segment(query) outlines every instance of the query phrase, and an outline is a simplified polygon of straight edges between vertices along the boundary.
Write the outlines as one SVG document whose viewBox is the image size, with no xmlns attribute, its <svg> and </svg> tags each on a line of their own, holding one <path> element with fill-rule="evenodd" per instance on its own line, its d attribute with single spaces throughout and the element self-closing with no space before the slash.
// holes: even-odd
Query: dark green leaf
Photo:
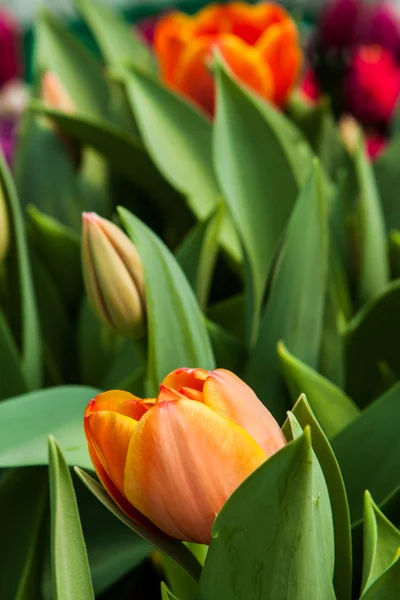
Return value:
<svg viewBox="0 0 400 600">
<path fill-rule="evenodd" d="M 396 136 L 392 141 L 386 151 L 381 154 L 375 162 L 373 166 L 377 185 L 382 204 L 382 208 L 386 224 L 387 230 L 396 229 L 400 229 L 400 207 L 398 199 L 398 191 L 400 187 L 400 171 L 398 168 L 398 163 L 400 152 L 400 137 Z"/>
<path fill-rule="evenodd" d="M 28 389 L 34 389 L 40 386 L 41 376 L 41 347 L 38 315 L 26 240 L 23 218 L 17 193 L 10 173 L 1 155 L 0 160 L 0 182 L 1 192 L 4 196 L 11 222 L 11 232 L 13 243 L 8 262 L 8 268 L 11 278 L 9 290 L 12 297 L 12 302 L 17 305 L 18 321 L 21 338 L 21 363 Z"/>
<path fill-rule="evenodd" d="M 258 341 L 250 356 L 246 372 L 246 380 L 272 412 L 276 418 L 281 419 L 288 408 L 281 376 L 277 351 L 277 343 L 282 339 L 292 354 L 313 368 L 318 365 L 325 299 L 328 259 L 328 231 L 326 197 L 317 162 L 301 192 L 289 223 L 273 277 L 265 310 L 262 316 Z"/>
<path fill-rule="evenodd" d="M 400 336 L 400 281 L 396 280 L 387 286 L 381 294 L 363 308 L 349 324 L 346 333 L 345 355 L 346 359 L 346 390 L 350 396 L 359 406 L 363 407 L 373 400 L 387 387 L 382 376 L 381 367 L 383 362 L 400 379 L 400 356 L 397 341 Z"/>
<path fill-rule="evenodd" d="M 161 582 L 161 592 L 162 600 L 179 600 L 168 588 L 164 582 Z"/>
<path fill-rule="evenodd" d="M 255 343 L 260 309 L 269 270 L 273 257 L 286 225 L 300 187 L 304 180 L 311 165 L 311 151 L 300 133 L 286 118 L 267 103 L 260 100 L 246 88 L 240 86 L 220 63 L 215 65 L 217 85 L 217 111 L 214 132 L 214 153 L 215 169 L 234 223 L 240 236 L 247 262 L 246 326 L 248 344 Z"/>
<path fill-rule="evenodd" d="M 295 402 L 301 393 L 305 393 L 313 411 L 326 436 L 330 438 L 338 433 L 359 416 L 360 410 L 342 390 L 320 374 L 290 353 L 281 341 L 278 346 L 278 352 L 283 375 L 291 393 L 292 398 Z"/>
<path fill-rule="evenodd" d="M 208 311 L 208 315 L 210 319 L 231 333 L 240 340 L 244 340 L 245 335 L 244 326 L 244 297 L 242 294 L 238 294 L 218 302 L 210 306 Z"/>
<path fill-rule="evenodd" d="M 206 308 L 218 251 L 218 238 L 222 216 L 221 210 L 219 210 L 204 221 L 199 223 L 188 233 L 175 253 L 176 258 L 195 293 L 200 307 L 204 310 Z"/>
<path fill-rule="evenodd" d="M 119 213 L 123 224 L 136 246 L 142 262 L 145 276 L 148 325 L 148 383 L 147 395 L 157 395 L 160 382 L 169 372 L 184 365 L 213 369 L 215 364 L 204 318 L 196 301 L 194 294 L 174 257 L 158 237 L 127 210 L 120 208 Z"/>
<path fill-rule="evenodd" d="M 312 450 L 309 427 L 303 434 L 269 459 L 242 483 L 228 500 L 217 517 L 213 527 L 211 542 L 201 579 L 198 600 L 212 600 L 246 598 L 258 600 L 333 600 L 335 596 L 332 583 L 334 555 L 332 523 L 326 487 L 323 479 L 317 480 L 316 475 L 319 465 Z"/>
<path fill-rule="evenodd" d="M 83 482 L 88 488 L 97 498 L 101 502 L 119 519 L 128 527 L 148 541 L 151 544 L 167 555 L 181 566 L 192 579 L 196 582 L 200 578 L 201 567 L 194 555 L 184 544 L 171 538 L 158 536 L 158 534 L 147 530 L 129 519 L 118 507 L 103 487 L 96 481 L 86 473 L 77 467 L 74 468 L 76 472 Z"/>
<path fill-rule="evenodd" d="M 350 519 L 349 508 L 343 479 L 337 461 L 330 445 L 305 396 L 301 395 L 292 411 L 303 429 L 308 425 L 311 429 L 314 449 L 326 480 L 332 511 L 334 529 L 335 549 L 335 567 L 334 582 L 337 600 L 348 600 L 351 594 L 352 572 L 352 561 Z M 286 432 L 285 423 L 284 432 Z"/>
<path fill-rule="evenodd" d="M 228 331 L 212 321 L 207 320 L 207 327 L 214 353 L 216 365 L 220 368 L 225 368 L 235 373 L 241 372 L 245 360 L 246 354 L 244 346 L 239 340 Z"/>
<path fill-rule="evenodd" d="M 2 371 L 8 375 L 0 378 L 0 400 L 21 394 L 27 391 L 27 386 L 24 374 L 22 368 L 21 359 L 13 337 L 10 331 L 7 323 L 2 313 L 0 311 L 0 362 Z"/>
<path fill-rule="evenodd" d="M 364 490 L 368 489 L 378 504 L 387 498 L 400 484 L 399 458 L 400 454 L 400 439 L 398 433 L 398 425 L 400 421 L 400 386 L 396 385 L 370 406 L 352 423 L 332 440 L 332 446 L 341 469 L 346 487 L 353 523 L 362 517 L 363 499 Z"/>
<path fill-rule="evenodd" d="M 46 473 L 44 469 L 14 469 L 3 475 L 0 484 L 0 518 L 1 540 L 1 566 L 2 572 L 0 584 L 0 594 L 2 599 L 23 600 L 40 600 L 40 583 L 43 554 L 41 548 L 40 533 L 47 501 L 47 486 Z"/>
<path fill-rule="evenodd" d="M 389 280 L 389 268 L 385 226 L 381 204 L 372 167 L 365 154 L 363 140 L 360 139 L 355 154 L 355 164 L 359 190 L 359 195 L 357 211 L 357 231 L 360 241 L 360 256 L 359 293 L 360 301 L 365 302 L 377 296 L 382 291 Z"/>
<path fill-rule="evenodd" d="M 116 68 L 124 65 L 128 59 L 138 65 L 144 68 L 155 69 L 155 59 L 149 48 L 146 44 L 134 30 L 132 26 L 124 21 L 116 11 L 102 2 L 98 2 L 93 0 L 75 0 L 76 4 L 92 31 L 108 65 Z"/>
<path fill-rule="evenodd" d="M 109 98 L 108 91 L 101 67 L 80 41 L 71 34 L 61 20 L 55 17 L 46 10 L 42 10 L 37 23 L 37 42 L 35 58 L 36 73 L 40 74 L 44 71 L 51 71 L 57 75 L 79 113 L 100 118 L 107 116 L 109 109 Z"/>
<path fill-rule="evenodd" d="M 78 508 L 71 477 L 69 470 L 61 451 L 54 438 L 49 436 L 49 467 L 51 510 L 51 538 L 52 572 L 54 600 L 94 600 L 94 596 L 84 538 L 80 521 Z"/>
<path fill-rule="evenodd" d="M 363 580 L 362 589 L 364 593 L 373 583 L 377 579 L 385 572 L 399 556 L 400 542 L 400 533 L 379 509 L 373 500 L 368 490 L 365 494 L 364 509 L 364 547 Z"/>
<path fill-rule="evenodd" d="M 69 464 L 79 464 L 86 468 L 92 469 L 92 464 L 89 457 L 83 429 L 83 421 L 84 411 L 88 402 L 100 392 L 98 389 L 78 386 L 64 386 L 29 393 L 0 403 L 0 467 L 48 464 L 47 443 L 49 434 L 53 434 L 57 437 Z"/>
</svg>

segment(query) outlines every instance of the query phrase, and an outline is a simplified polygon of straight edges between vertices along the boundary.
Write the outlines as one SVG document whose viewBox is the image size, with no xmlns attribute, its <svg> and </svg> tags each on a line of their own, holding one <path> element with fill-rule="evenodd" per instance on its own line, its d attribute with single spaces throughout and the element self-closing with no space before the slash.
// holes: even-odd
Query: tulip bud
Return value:
<svg viewBox="0 0 400 600">
<path fill-rule="evenodd" d="M 143 272 L 141 262 L 135 247 L 131 241 L 116 225 L 94 213 L 83 213 L 83 220 L 82 257 L 84 281 L 89 300 L 94 310 L 101 320 L 122 335 L 129 338 L 137 339 L 143 336 L 145 331 L 144 323 L 145 317 L 145 290 Z"/>
<path fill-rule="evenodd" d="M 84 424 L 90 456 L 99 479 L 117 504 L 130 519 L 152 531 L 181 540 L 209 544 L 213 521 L 227 499 L 244 480 L 267 459 L 285 445 L 286 441 L 275 419 L 247 385 L 232 373 L 222 369 L 211 371 L 182 368 L 171 373 L 163 381 L 157 398 L 143 400 L 123 391 L 111 391 L 103 393 L 91 400 L 85 412 Z"/>
<path fill-rule="evenodd" d="M 7 208 L 3 194 L 2 194 L 0 190 L 0 262 L 2 262 L 6 255 L 9 247 L 9 237 L 10 239 L 8 213 Z"/>
<path fill-rule="evenodd" d="M 42 98 L 45 104 L 46 104 L 50 107 L 63 112 L 70 113 L 75 113 L 75 106 L 70 96 L 63 85 L 57 74 L 53 72 L 47 71 L 42 78 Z"/>
</svg>

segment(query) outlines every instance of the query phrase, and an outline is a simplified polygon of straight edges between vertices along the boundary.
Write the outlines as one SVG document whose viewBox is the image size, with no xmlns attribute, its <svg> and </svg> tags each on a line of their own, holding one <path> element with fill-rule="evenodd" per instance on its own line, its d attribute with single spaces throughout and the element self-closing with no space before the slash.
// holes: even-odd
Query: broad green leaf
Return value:
<svg viewBox="0 0 400 600">
<path fill-rule="evenodd" d="M 278 342 L 282 339 L 290 352 L 312 368 L 316 368 L 319 357 L 325 299 L 328 262 L 328 218 L 325 193 L 318 164 L 316 162 L 302 190 L 291 217 L 277 262 L 261 322 L 258 340 L 250 356 L 246 371 L 245 379 L 272 412 L 276 418 L 281 419 L 288 408 L 282 377 L 279 368 L 277 349 Z"/>
<path fill-rule="evenodd" d="M 189 208 L 198 220 L 204 220 L 216 209 L 221 195 L 215 176 L 212 161 L 212 129 L 211 122 L 189 102 L 166 87 L 153 77 L 138 70 L 131 70 L 126 76 L 127 92 L 144 142 L 150 156 L 166 180 L 186 198 Z M 222 225 L 220 237 L 221 246 L 236 263 L 240 262 L 241 254 L 236 233 L 226 216 Z"/>
<path fill-rule="evenodd" d="M 63 299 L 68 306 L 75 306 L 82 293 L 82 283 L 80 249 L 80 239 L 75 231 L 37 209 L 31 205 L 27 210 L 29 219 L 28 230 L 29 239 L 32 247 L 47 269 L 61 294 Z"/>
<path fill-rule="evenodd" d="M 17 328 L 21 333 L 21 363 L 28 389 L 35 389 L 40 386 L 41 378 L 41 347 L 38 315 L 27 245 L 22 212 L 13 180 L 2 156 L 0 156 L 0 182 L 1 192 L 4 196 L 11 222 L 11 235 L 13 242 L 8 259 L 7 268 L 10 276 L 9 289 L 13 305 Z"/>
<path fill-rule="evenodd" d="M 209 318 L 228 331 L 240 340 L 244 340 L 245 335 L 244 326 L 244 296 L 241 294 L 237 294 L 214 304 L 209 307 L 208 314 Z"/>
<path fill-rule="evenodd" d="M 83 145 L 88 145 L 99 153 L 116 169 L 124 174 L 144 191 L 149 193 L 156 202 L 159 209 L 165 212 L 168 208 L 176 214 L 182 201 L 179 194 L 174 191 L 160 174 L 149 157 L 140 139 L 133 134 L 127 132 L 122 128 L 106 121 L 79 114 L 69 115 L 49 108 L 40 102 L 35 102 L 30 106 L 33 111 L 47 116 L 53 120 L 63 131 Z"/>
<path fill-rule="evenodd" d="M 398 466 L 398 457 L 400 453 L 400 439 L 398 433 L 398 425 L 400 421 L 400 385 L 397 385 L 372 404 L 352 423 L 332 440 L 332 446 L 342 472 L 348 497 L 353 524 L 362 517 L 364 491 L 368 489 L 378 504 L 385 500 L 400 484 L 400 474 Z"/>
<path fill-rule="evenodd" d="M 358 417 L 361 411 L 341 389 L 290 353 L 281 341 L 278 345 L 278 353 L 282 372 L 294 402 L 301 393 L 305 393 L 312 409 L 325 435 L 330 439 Z"/>
<path fill-rule="evenodd" d="M 0 311 L 0 361 L 2 372 L 8 375 L 0 378 L 0 400 L 21 394 L 27 391 L 27 386 L 21 362 L 21 357 L 16 346 L 14 339 L 7 323 L 2 313 Z"/>
<path fill-rule="evenodd" d="M 250 345 L 255 343 L 260 310 L 268 274 L 275 251 L 284 231 L 299 190 L 311 166 L 311 151 L 301 134 L 286 118 L 267 103 L 260 100 L 246 88 L 241 87 L 221 64 L 215 64 L 217 87 L 217 107 L 214 131 L 214 160 L 216 172 L 231 215 L 241 240 L 247 265 L 246 323 L 247 341 Z"/>
<path fill-rule="evenodd" d="M 78 509 L 76 498 L 69 469 L 56 440 L 50 435 L 49 440 L 49 467 L 51 518 L 51 539 L 52 573 L 54 596 L 54 600 L 94 600 L 94 594 L 91 580 L 89 564 Z"/>
<path fill-rule="evenodd" d="M 316 476 L 318 463 L 312 450 L 309 427 L 303 434 L 269 459 L 242 483 L 225 504 L 214 522 L 211 542 L 200 582 L 198 600 L 228 600 L 240 598 L 258 600 L 333 600 L 335 596 L 332 583 L 333 571 L 333 544 L 331 515 L 326 512 L 326 486 L 318 489 Z"/>
<path fill-rule="evenodd" d="M 89 401 L 102 391 L 95 388 L 76 386 L 65 386 L 61 387 L 50 388 L 25 394 L 0 403 L 0 467 L 22 466 L 47 464 L 48 460 L 47 451 L 47 442 L 49 434 L 54 434 L 57 438 L 69 464 L 78 464 L 86 468 L 92 469 L 92 464 L 89 457 L 83 429 L 83 421 L 84 411 Z"/>
<path fill-rule="evenodd" d="M 231 333 L 212 321 L 207 320 L 207 327 L 212 346 L 216 364 L 220 368 L 224 368 L 236 373 L 241 371 L 245 360 L 246 354 L 244 345 Z"/>
<path fill-rule="evenodd" d="M 362 591 L 365 592 L 373 583 L 377 579 L 390 567 L 400 555 L 400 533 L 379 509 L 372 499 L 371 495 L 368 491 L 365 493 L 364 506 L 364 549 L 363 578 Z"/>
<path fill-rule="evenodd" d="M 211 122 L 191 104 L 164 86 L 150 75 L 138 70 L 133 70 L 126 74 L 126 82 L 128 93 L 146 148 L 160 171 L 170 184 L 186 196 L 192 211 L 198 219 L 202 220 L 209 216 L 216 208 L 220 193 L 213 170 L 211 155 L 211 137 L 212 133 Z"/>
<path fill-rule="evenodd" d="M 385 152 L 374 162 L 373 167 L 382 207 L 387 230 L 396 229 L 400 229 L 400 210 L 398 190 L 400 189 L 400 172 L 398 168 L 398 159 L 400 151 L 400 137 L 398 136 L 393 139 Z"/>
<path fill-rule="evenodd" d="M 383 362 L 400 379 L 400 357 L 397 341 L 400 336 L 400 280 L 395 280 L 385 288 L 379 296 L 367 304 L 354 318 L 349 324 L 346 331 L 345 347 L 346 369 L 346 390 L 350 396 L 359 406 L 363 407 L 376 398 L 386 387 L 380 366 Z"/>
<path fill-rule="evenodd" d="M 0 483 L 0 518 L 1 540 L 1 568 L 2 572 L 0 586 L 1 598 L 13 600 L 40 600 L 40 583 L 43 558 L 40 545 L 41 539 L 40 532 L 44 517 L 47 500 L 47 486 L 46 473 L 44 469 L 12 469 L 2 476 Z"/>
<path fill-rule="evenodd" d="M 153 547 L 142 538 L 136 535 L 126 527 L 105 508 L 82 483 L 79 478 L 74 478 L 75 491 L 79 508 L 79 512 L 86 545 L 94 591 L 96 596 L 101 594 L 127 573 L 140 565 L 153 551 Z M 42 589 L 44 600 L 52 600 L 52 588 L 50 559 L 45 566 Z"/>
<path fill-rule="evenodd" d="M 45 384 L 60 385 L 64 383 L 77 380 L 77 364 L 75 346 L 75 333 L 71 319 L 64 303 L 63 298 L 46 269 L 36 257 L 32 255 L 32 270 L 34 278 L 42 336 L 43 354 L 43 360 L 49 379 L 45 378 Z"/>
<path fill-rule="evenodd" d="M 15 178 L 22 206 L 34 205 L 43 213 L 53 218 L 77 232 L 80 230 L 81 213 L 83 209 L 83 202 L 82 193 L 78 183 L 76 171 L 64 145 L 52 127 L 40 117 L 27 110 L 23 117 L 20 139 L 17 149 L 15 165 Z"/>
<path fill-rule="evenodd" d="M 398 557 L 391 567 L 384 572 L 379 579 L 375 581 L 362 597 L 362 600 L 392 600 L 397 599 L 400 587 L 400 557 Z"/>
<path fill-rule="evenodd" d="M 123 225 L 136 246 L 142 262 L 145 277 L 148 329 L 148 338 L 147 395 L 157 395 L 160 382 L 169 372 L 184 365 L 200 367 L 206 369 L 213 369 L 215 365 L 211 346 L 204 319 L 191 288 L 174 257 L 160 239 L 138 219 L 121 207 L 119 212 Z"/>
<path fill-rule="evenodd" d="M 55 17 L 46 10 L 42 10 L 37 23 L 37 43 L 35 57 L 36 74 L 40 74 L 44 71 L 54 72 L 59 78 L 63 86 L 68 93 L 78 113 L 100 118 L 106 117 L 109 110 L 109 96 L 107 87 L 100 64 L 95 59 L 79 40 L 71 34 L 61 20 Z"/>
<path fill-rule="evenodd" d="M 218 252 L 218 237 L 223 213 L 219 210 L 206 220 L 197 224 L 186 236 L 175 252 L 175 256 L 194 291 L 200 307 L 204 310 L 206 308 L 216 261 Z"/>
<path fill-rule="evenodd" d="M 360 239 L 360 250 L 359 297 L 363 303 L 374 298 L 382 291 L 389 280 L 389 268 L 385 226 L 381 204 L 372 168 L 365 154 L 363 140 L 360 138 L 355 154 L 355 165 L 359 189 L 359 195 L 357 211 L 357 228 Z"/>
<path fill-rule="evenodd" d="M 131 24 L 126 23 L 117 12 L 103 2 L 91 0 L 75 0 L 75 3 L 90 27 L 107 63 L 111 67 L 116 67 L 124 66 L 127 60 L 131 60 L 136 64 L 144 68 L 155 69 L 155 60 L 153 55 L 149 48 L 135 31 Z"/>
<path fill-rule="evenodd" d="M 149 531 L 131 520 L 122 512 L 102 486 L 95 480 L 86 473 L 77 467 L 74 469 L 83 482 L 96 497 L 107 508 L 128 527 L 138 534 L 159 550 L 167 555 L 183 568 L 186 572 L 195 582 L 199 579 L 201 571 L 201 567 L 194 555 L 183 543 L 171 538 L 160 536 L 156 533 Z"/>
<path fill-rule="evenodd" d="M 352 559 L 351 538 L 349 509 L 345 487 L 338 463 L 331 447 L 305 396 L 301 395 L 292 411 L 303 429 L 307 426 L 311 428 L 313 447 L 324 475 L 329 494 L 332 511 L 335 546 L 335 567 L 334 582 L 337 600 L 348 600 L 351 594 L 352 574 Z M 286 423 L 283 430 L 286 434 Z"/>
</svg>

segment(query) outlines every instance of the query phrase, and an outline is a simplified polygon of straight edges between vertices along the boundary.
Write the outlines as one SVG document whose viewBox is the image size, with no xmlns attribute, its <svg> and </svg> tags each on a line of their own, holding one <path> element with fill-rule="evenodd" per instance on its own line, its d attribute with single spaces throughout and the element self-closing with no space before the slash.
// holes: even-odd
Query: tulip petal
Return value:
<svg viewBox="0 0 400 600">
<path fill-rule="evenodd" d="M 266 454 L 269 457 L 283 447 L 287 443 L 278 424 L 272 415 L 257 397 L 251 388 L 239 378 L 228 370 L 218 369 L 211 372 L 204 385 L 203 392 L 204 404 L 222 416 L 232 421 L 249 433 Z"/>
<path fill-rule="evenodd" d="M 273 75 L 269 67 L 255 47 L 248 45 L 239 38 L 230 34 L 220 35 L 215 45 L 220 51 L 223 57 L 233 72 L 238 78 L 240 82 L 245 84 L 265 98 L 269 99 L 273 98 L 275 91 Z"/>
<path fill-rule="evenodd" d="M 149 399 L 143 400 L 125 391 L 117 390 L 111 390 L 100 394 L 90 401 L 89 405 L 86 409 L 85 414 L 101 411 L 112 411 L 131 418 L 137 422 L 154 402 L 153 400 Z"/>
<path fill-rule="evenodd" d="M 298 32 L 295 23 L 288 17 L 284 22 L 273 25 L 267 29 L 256 45 L 256 47 L 265 61 L 269 66 L 274 76 L 275 91 L 273 100 L 276 104 L 281 105 L 298 78 L 301 66 L 301 52 L 298 39 Z"/>
<path fill-rule="evenodd" d="M 85 431 L 89 444 L 94 450 L 107 473 L 119 491 L 123 494 L 124 486 L 124 473 L 126 458 L 130 441 L 137 422 L 129 417 L 110 411 L 99 411 L 85 415 Z"/>
<path fill-rule="evenodd" d="M 132 521 L 152 532 L 165 536 L 165 533 L 158 528 L 135 508 L 130 503 L 121 493 L 114 484 L 104 468 L 94 449 L 89 445 L 89 454 L 99 480 L 117 505 Z"/>
<path fill-rule="evenodd" d="M 266 455 L 247 432 L 212 411 L 201 403 L 186 400 L 158 403 L 145 414 L 136 427 L 129 446 L 125 471 L 125 495 L 134 506 L 161 529 L 175 538 L 209 544 L 212 523 L 226 500 L 245 478 L 266 460 Z"/>
<path fill-rule="evenodd" d="M 173 76 L 179 58 L 187 42 L 192 36 L 192 19 L 183 13 L 175 12 L 162 17 L 155 26 L 153 43 L 155 52 L 160 62 L 161 76 L 164 81 L 169 84 L 173 84 L 174 77 Z"/>
<path fill-rule="evenodd" d="M 163 385 L 167 386 L 179 391 L 183 387 L 191 388 L 195 390 L 202 391 L 204 383 L 210 372 L 206 370 L 198 368 L 179 368 L 172 372 L 164 378 Z"/>
</svg>

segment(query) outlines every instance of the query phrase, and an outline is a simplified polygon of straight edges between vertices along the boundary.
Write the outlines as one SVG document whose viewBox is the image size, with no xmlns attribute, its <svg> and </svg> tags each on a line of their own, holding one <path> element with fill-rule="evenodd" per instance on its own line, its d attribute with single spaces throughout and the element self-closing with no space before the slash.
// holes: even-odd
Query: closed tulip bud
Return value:
<svg viewBox="0 0 400 600">
<path fill-rule="evenodd" d="M 9 230 L 9 221 L 7 208 L 4 197 L 0 191 L 0 262 L 4 259 L 7 253 L 9 246 L 9 241 L 10 237 Z"/>
<path fill-rule="evenodd" d="M 247 385 L 232 373 L 222 369 L 211 371 L 182 368 L 171 373 L 163 381 L 157 398 L 143 400 L 123 391 L 104 392 L 92 400 L 86 409 L 84 423 L 90 456 L 98 476 L 105 488 L 129 518 L 147 528 L 177 539 L 206 544 L 210 542 L 212 523 L 227 499 L 244 480 L 267 459 L 285 445 L 285 439 L 275 419 Z"/>
<path fill-rule="evenodd" d="M 145 334 L 145 293 L 143 271 L 140 259 L 133 243 L 116 225 L 94 213 L 83 213 L 82 261 L 85 285 L 89 300 L 94 310 L 101 320 L 122 335 L 136 340 Z"/>
</svg>

